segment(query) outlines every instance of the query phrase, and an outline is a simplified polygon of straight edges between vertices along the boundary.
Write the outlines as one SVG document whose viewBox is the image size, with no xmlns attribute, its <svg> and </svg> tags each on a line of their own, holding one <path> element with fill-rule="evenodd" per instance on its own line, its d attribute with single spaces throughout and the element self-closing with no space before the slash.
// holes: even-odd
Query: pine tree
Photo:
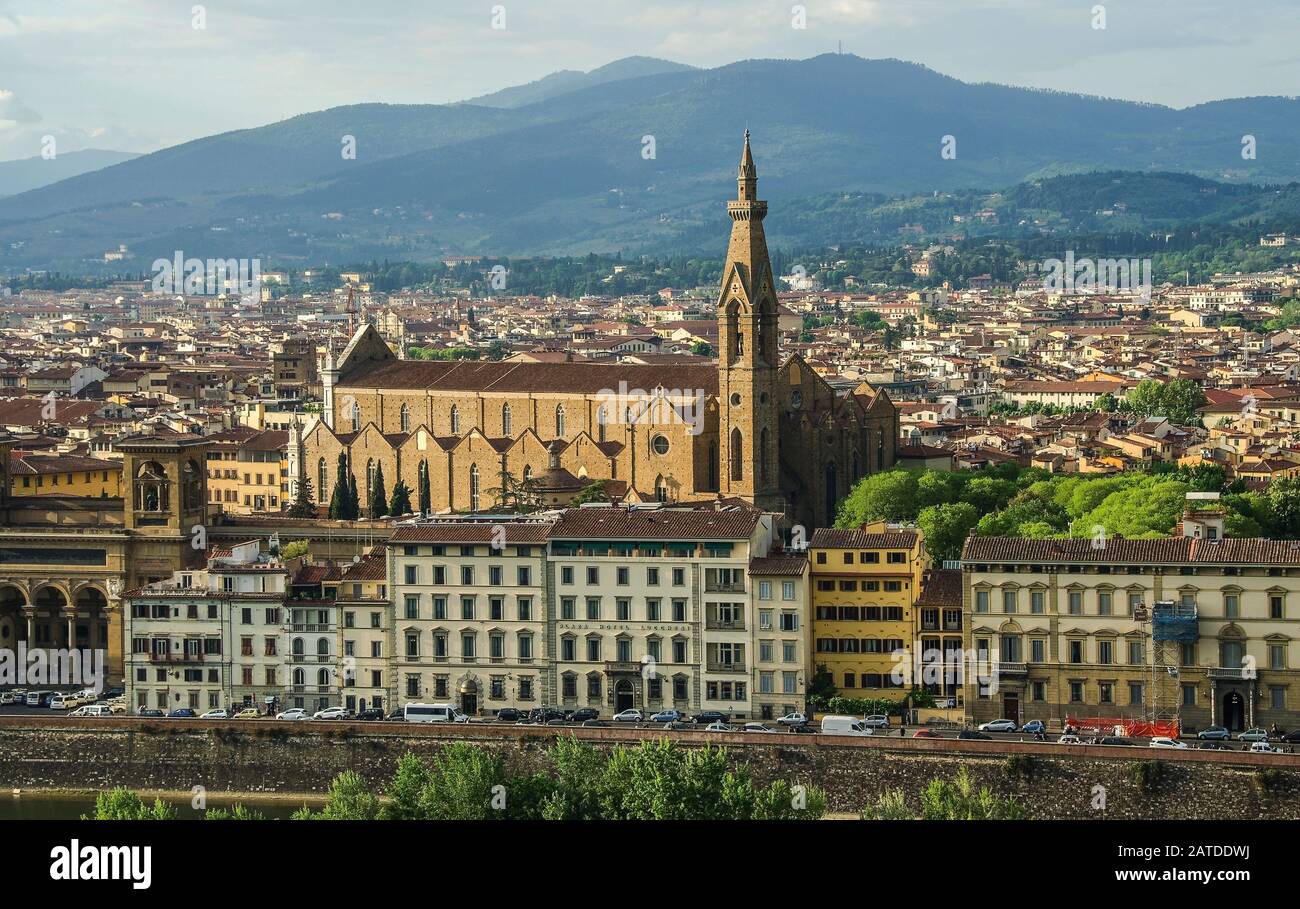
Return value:
<svg viewBox="0 0 1300 909">
<path fill-rule="evenodd" d="M 316 510 L 313 500 L 313 487 L 309 477 L 304 476 L 299 480 L 296 499 L 288 511 L 288 516 L 296 518 L 306 518 L 315 516 Z"/>
<path fill-rule="evenodd" d="M 421 514 L 428 514 L 431 510 L 431 494 L 429 478 L 427 469 L 420 472 L 418 483 L 418 496 L 419 510 Z"/>
<path fill-rule="evenodd" d="M 370 501 L 368 505 L 370 517 L 377 518 L 386 516 L 389 512 L 388 503 L 383 472 L 382 464 L 377 464 L 374 476 Z"/>
<path fill-rule="evenodd" d="M 399 479 L 394 486 L 389 506 L 390 514 L 396 516 L 405 515 L 411 511 L 410 492 L 404 481 Z"/>
</svg>

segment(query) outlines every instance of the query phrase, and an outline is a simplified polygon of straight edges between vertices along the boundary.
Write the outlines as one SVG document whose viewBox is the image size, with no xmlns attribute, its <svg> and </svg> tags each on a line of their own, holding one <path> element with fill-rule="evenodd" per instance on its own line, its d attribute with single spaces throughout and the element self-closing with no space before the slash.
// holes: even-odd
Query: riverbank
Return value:
<svg viewBox="0 0 1300 909">
<path fill-rule="evenodd" d="M 203 808 L 195 808 L 195 793 L 168 789 L 147 789 L 135 792 L 143 801 L 151 803 L 158 799 L 175 807 L 180 819 L 200 819 L 207 808 L 230 808 L 240 805 L 258 812 L 268 818 L 285 819 L 304 806 L 319 810 L 326 798 L 319 793 L 216 792 L 204 793 Z M 89 789 L 51 788 L 11 788 L 8 793 L 0 793 L 0 820 L 77 820 L 93 814 L 98 791 Z"/>
</svg>

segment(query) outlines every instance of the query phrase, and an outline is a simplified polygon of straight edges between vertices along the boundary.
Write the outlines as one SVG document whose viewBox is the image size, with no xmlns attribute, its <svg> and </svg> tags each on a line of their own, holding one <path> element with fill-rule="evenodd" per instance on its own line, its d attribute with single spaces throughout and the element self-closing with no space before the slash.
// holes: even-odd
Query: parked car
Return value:
<svg viewBox="0 0 1300 909">
<path fill-rule="evenodd" d="M 597 719 L 588 719 L 581 722 L 581 726 L 589 728 L 594 727 L 605 727 L 609 725 L 607 722 Z"/>
<path fill-rule="evenodd" d="M 867 727 L 864 720 L 856 717 L 843 715 L 830 715 L 822 718 L 821 723 L 821 733 L 826 734 L 831 734 L 853 736 L 869 736 L 873 734 L 872 729 Z"/>
<path fill-rule="evenodd" d="M 355 718 L 362 721 L 380 721 L 384 719 L 384 711 L 380 708 L 367 708 L 358 712 Z"/>
<path fill-rule="evenodd" d="M 1253 727 L 1237 735 L 1237 740 L 1244 742 L 1266 742 L 1268 738 L 1267 730 L 1261 727 Z"/>
<path fill-rule="evenodd" d="M 979 731 L 986 732 L 1013 732 L 1017 731 L 1017 725 L 1015 721 L 1008 719 L 998 719 L 998 720 L 987 722 L 982 724 L 978 727 Z"/>
<path fill-rule="evenodd" d="M 742 730 L 745 732 L 768 733 L 777 731 L 776 729 L 763 723 L 755 722 L 750 722 L 743 725 Z"/>
<path fill-rule="evenodd" d="M 345 707 L 337 706 L 325 708 L 314 713 L 312 718 L 316 720 L 343 720 L 348 718 L 348 712 Z"/>
<path fill-rule="evenodd" d="M 257 708 L 249 707 L 245 707 L 236 712 L 233 718 L 238 719 L 251 719 L 260 717 L 262 715 Z"/>
<path fill-rule="evenodd" d="M 276 720 L 307 720 L 309 716 L 304 708 L 291 708 L 276 714 Z"/>
<path fill-rule="evenodd" d="M 794 726 L 803 725 L 809 722 L 809 718 L 804 714 L 800 712 L 794 712 L 778 718 L 776 722 L 780 725 L 785 726 Z"/>
<path fill-rule="evenodd" d="M 1105 736 L 1097 740 L 1096 744 L 1102 745 L 1119 746 L 1132 746 L 1138 744 L 1126 738 L 1118 736 Z"/>
<path fill-rule="evenodd" d="M 1151 739 L 1149 743 L 1149 748 L 1162 749 L 1184 749 L 1189 748 L 1187 744 L 1178 740 L 1169 737 L 1159 736 Z"/>
<path fill-rule="evenodd" d="M 1284 753 L 1282 749 L 1266 741 L 1253 741 L 1249 749 L 1251 753 Z"/>
<path fill-rule="evenodd" d="M 405 722 L 405 712 L 403 708 L 400 708 L 389 713 L 384 719 L 389 722 L 400 721 Z"/>
<path fill-rule="evenodd" d="M 572 722 L 581 723 L 591 720 L 596 720 L 599 716 L 599 710 L 592 708 L 579 708 L 571 713 L 569 718 Z"/>
<path fill-rule="evenodd" d="M 513 723 L 518 721 L 520 717 L 520 711 L 514 708 L 504 708 L 497 711 L 496 717 L 497 721 Z"/>
<path fill-rule="evenodd" d="M 10 705 L 14 704 L 18 696 L 18 693 L 13 691 L 7 691 L 3 692 L 0 692 L 0 705 Z"/>
<path fill-rule="evenodd" d="M 675 721 L 671 721 L 663 725 L 663 729 L 676 731 L 685 730 L 692 730 L 698 728 L 694 721 L 687 719 L 680 719 Z"/>
<path fill-rule="evenodd" d="M 992 740 L 991 736 L 985 733 L 973 730 L 963 729 L 958 733 L 958 739 L 967 740 Z"/>
<path fill-rule="evenodd" d="M 887 715 L 869 715 L 864 718 L 864 725 L 868 728 L 875 729 L 888 727 L 891 721 Z"/>
<path fill-rule="evenodd" d="M 88 704 L 76 708 L 68 715 L 75 717 L 104 717 L 112 715 L 108 705 L 93 704 Z"/>
<path fill-rule="evenodd" d="M 115 699 L 107 703 L 111 714 L 125 714 L 127 711 L 127 706 L 124 699 Z"/>
<path fill-rule="evenodd" d="M 1046 732 L 1046 724 L 1041 720 L 1035 719 L 1024 724 L 1020 731 L 1029 734 L 1038 734 Z"/>
<path fill-rule="evenodd" d="M 1222 726 L 1215 725 L 1206 728 L 1197 733 L 1197 738 L 1201 740 L 1225 740 L 1231 738 L 1229 730 Z"/>
<path fill-rule="evenodd" d="M 193 709 L 189 708 L 178 708 L 171 711 L 168 715 L 169 718 L 195 718 L 197 715 Z"/>
<path fill-rule="evenodd" d="M 200 716 L 200 718 L 207 719 L 226 719 L 230 718 L 229 710 L 218 708 L 207 711 Z"/>
<path fill-rule="evenodd" d="M 404 718 L 407 722 L 422 723 L 469 723 L 469 717 L 453 704 L 446 703 L 434 704 L 423 704 L 409 703 L 403 708 Z"/>
<path fill-rule="evenodd" d="M 702 725 L 707 725 L 716 722 L 727 723 L 730 718 L 728 715 L 718 711 L 704 711 L 697 714 L 693 717 L 695 723 Z"/>
<path fill-rule="evenodd" d="M 682 719 L 683 715 L 681 712 L 675 709 L 668 709 L 652 714 L 650 718 L 650 722 L 663 723 L 673 722 Z"/>
<path fill-rule="evenodd" d="M 48 705 L 50 709 L 60 710 L 67 709 L 72 709 L 80 706 L 87 700 L 78 694 L 72 693 L 55 693 L 51 697 Z"/>
<path fill-rule="evenodd" d="M 735 731 L 735 727 L 728 723 L 719 721 L 708 724 L 705 731 L 718 732 L 728 732 Z"/>
<path fill-rule="evenodd" d="M 912 738 L 942 738 L 935 729 L 922 728 L 913 733 Z"/>
<path fill-rule="evenodd" d="M 792 726 L 787 727 L 791 733 L 800 734 L 818 734 L 818 728 L 810 722 L 808 724 Z"/>
<path fill-rule="evenodd" d="M 1072 745 L 1079 745 L 1084 744 L 1079 736 L 1072 734 L 1064 734 L 1058 738 L 1057 743 L 1059 744 Z"/>
<path fill-rule="evenodd" d="M 1287 743 L 1300 743 L 1300 729 L 1285 733 L 1281 736 L 1280 741 Z"/>
<path fill-rule="evenodd" d="M 643 722 L 643 715 L 641 711 L 633 708 L 622 711 L 614 715 L 613 720 L 616 722 L 627 722 L 638 723 Z"/>
<path fill-rule="evenodd" d="M 165 716 L 162 710 L 153 708 L 144 708 L 138 710 L 136 715 L 140 717 L 151 718 L 161 718 Z"/>
</svg>

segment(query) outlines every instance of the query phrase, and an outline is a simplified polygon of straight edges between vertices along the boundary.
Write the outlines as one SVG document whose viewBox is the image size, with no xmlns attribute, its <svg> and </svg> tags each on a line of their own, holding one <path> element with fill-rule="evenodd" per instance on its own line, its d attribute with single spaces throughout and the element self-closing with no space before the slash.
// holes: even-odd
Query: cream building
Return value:
<svg viewBox="0 0 1300 909">
<path fill-rule="evenodd" d="M 757 619 L 753 636 L 754 667 L 752 680 L 754 716 L 763 721 L 805 710 L 805 689 L 810 676 L 809 650 L 806 644 L 809 628 L 809 568 L 806 553 L 786 552 L 752 559 L 749 566 L 752 613 Z"/>
<path fill-rule="evenodd" d="M 392 670 L 397 686 L 395 703 L 455 702 L 468 715 L 491 715 L 501 708 L 542 706 L 546 694 L 545 655 L 547 627 L 545 577 L 547 520 L 512 520 L 502 517 L 479 521 L 439 521 L 399 527 L 388 542 L 388 573 L 392 594 L 393 651 Z"/>
<path fill-rule="evenodd" d="M 966 649 L 978 660 L 988 658 L 996 684 L 982 686 L 970 672 L 965 679 L 966 718 L 978 722 L 1004 717 L 1023 722 L 1039 718 L 1059 725 L 1066 717 L 1112 717 L 1125 720 L 1175 714 L 1186 730 L 1220 723 L 1232 730 L 1275 723 L 1293 729 L 1300 718 L 1300 646 L 1297 642 L 1300 612 L 1300 546 L 1288 541 L 1208 538 L 1204 535 L 1150 540 L 1111 539 L 1096 547 L 1091 539 L 1033 540 L 971 536 L 963 552 Z M 1150 618 L 1156 603 L 1172 603 L 1194 619 L 1194 640 L 1164 648 L 1172 659 L 1157 659 Z"/>
</svg>

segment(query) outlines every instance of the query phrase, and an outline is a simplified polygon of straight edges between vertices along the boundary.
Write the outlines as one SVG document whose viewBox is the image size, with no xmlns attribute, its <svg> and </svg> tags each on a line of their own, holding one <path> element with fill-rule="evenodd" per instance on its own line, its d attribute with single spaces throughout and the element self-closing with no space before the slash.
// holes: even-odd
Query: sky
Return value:
<svg viewBox="0 0 1300 909">
<path fill-rule="evenodd" d="M 589 70 L 623 57 L 642 54 L 707 68 L 750 58 L 804 58 L 838 49 L 869 58 L 891 57 L 916 62 L 961 80 L 1053 89 L 1183 107 L 1221 98 L 1300 94 L 1300 0 L 804 0 L 452 0 L 134 0 L 0 0 L 0 161 L 39 156 L 45 136 L 54 136 L 59 152 L 92 148 L 145 153 L 202 136 L 274 122 L 298 114 L 358 102 L 441 103 L 457 101 L 537 79 L 559 69 Z"/>
</svg>

